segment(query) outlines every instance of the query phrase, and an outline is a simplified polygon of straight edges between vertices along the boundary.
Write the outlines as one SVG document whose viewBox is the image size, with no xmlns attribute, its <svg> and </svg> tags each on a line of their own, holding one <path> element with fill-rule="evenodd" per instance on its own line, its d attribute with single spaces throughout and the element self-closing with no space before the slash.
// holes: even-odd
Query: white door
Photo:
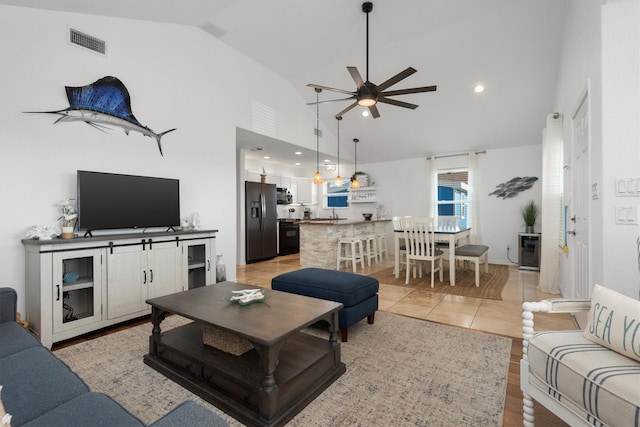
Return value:
<svg viewBox="0 0 640 427">
<path fill-rule="evenodd" d="M 149 278 L 146 272 L 146 251 L 143 252 L 140 245 L 117 247 L 107 250 L 107 270 L 108 284 L 107 289 L 108 319 L 112 319 L 147 309 L 145 301 L 147 296 L 147 286 Z"/>
<path fill-rule="evenodd" d="M 147 298 L 153 298 L 174 293 L 182 289 L 181 272 L 180 266 L 182 261 L 181 250 L 177 247 L 174 241 L 169 243 L 154 243 L 146 250 L 147 258 L 147 287 L 148 291 Z"/>
<path fill-rule="evenodd" d="M 591 293 L 590 285 L 589 256 L 589 199 L 591 189 L 589 175 L 590 120 L 589 91 L 587 87 L 572 118 L 572 134 L 573 172 L 572 176 L 573 190 L 573 199 L 568 226 L 568 246 L 573 255 L 573 290 L 566 296 L 576 298 L 588 298 Z"/>
</svg>

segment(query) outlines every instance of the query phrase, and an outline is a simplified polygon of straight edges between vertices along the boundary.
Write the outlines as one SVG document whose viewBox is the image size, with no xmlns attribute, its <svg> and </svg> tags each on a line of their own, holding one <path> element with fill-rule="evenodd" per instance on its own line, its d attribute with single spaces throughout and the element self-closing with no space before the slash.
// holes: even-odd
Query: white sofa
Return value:
<svg viewBox="0 0 640 427">
<path fill-rule="evenodd" d="M 554 299 L 537 302 L 527 302 L 523 304 L 523 357 L 520 364 L 521 388 L 523 395 L 523 426 L 534 426 L 534 399 L 571 426 L 640 426 L 640 320 L 640 302 L 626 297 L 631 303 L 631 307 L 616 302 L 621 295 L 614 295 L 614 300 L 596 300 L 596 290 L 592 299 L 576 300 Z M 589 322 L 585 330 L 534 332 L 534 312 L 557 313 L 574 313 L 580 311 L 589 311 Z M 624 349 L 616 348 L 616 340 L 624 345 Z M 605 290 L 608 298 L 614 291 Z M 604 338 L 604 343 L 596 343 L 600 338 Z"/>
</svg>

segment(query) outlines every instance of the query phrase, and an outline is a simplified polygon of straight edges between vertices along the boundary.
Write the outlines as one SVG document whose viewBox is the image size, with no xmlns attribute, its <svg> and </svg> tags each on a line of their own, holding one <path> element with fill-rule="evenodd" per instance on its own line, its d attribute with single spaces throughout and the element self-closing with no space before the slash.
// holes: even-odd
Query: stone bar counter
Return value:
<svg viewBox="0 0 640 427">
<path fill-rule="evenodd" d="M 387 250 L 393 250 L 393 232 L 391 219 L 373 219 L 369 221 L 341 219 L 336 221 L 322 220 L 305 220 L 300 222 L 300 263 L 302 267 L 316 267 L 336 270 L 337 246 L 338 239 L 342 237 L 355 237 L 370 234 L 387 233 Z M 387 256 L 393 256 L 389 252 Z"/>
</svg>

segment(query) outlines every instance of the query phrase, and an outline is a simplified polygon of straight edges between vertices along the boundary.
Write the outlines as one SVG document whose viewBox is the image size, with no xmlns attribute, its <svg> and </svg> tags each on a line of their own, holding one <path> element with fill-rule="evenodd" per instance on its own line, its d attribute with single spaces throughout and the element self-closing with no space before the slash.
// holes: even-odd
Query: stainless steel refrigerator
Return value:
<svg viewBox="0 0 640 427">
<path fill-rule="evenodd" d="M 246 246 L 246 263 L 272 258 L 277 256 L 277 214 L 276 185 L 272 184 L 264 184 L 246 181 L 245 184 L 245 198 L 246 208 L 245 212 Z"/>
</svg>

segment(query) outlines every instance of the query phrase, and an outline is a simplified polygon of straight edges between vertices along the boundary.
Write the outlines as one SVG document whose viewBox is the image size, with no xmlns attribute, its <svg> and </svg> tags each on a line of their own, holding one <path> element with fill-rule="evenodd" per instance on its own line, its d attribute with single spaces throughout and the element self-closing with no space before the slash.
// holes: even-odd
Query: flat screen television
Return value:
<svg viewBox="0 0 640 427">
<path fill-rule="evenodd" d="M 90 231 L 96 230 L 156 227 L 169 227 L 180 225 L 179 180 L 175 179 L 139 176 L 77 170 L 77 189 L 78 229 Z"/>
</svg>

